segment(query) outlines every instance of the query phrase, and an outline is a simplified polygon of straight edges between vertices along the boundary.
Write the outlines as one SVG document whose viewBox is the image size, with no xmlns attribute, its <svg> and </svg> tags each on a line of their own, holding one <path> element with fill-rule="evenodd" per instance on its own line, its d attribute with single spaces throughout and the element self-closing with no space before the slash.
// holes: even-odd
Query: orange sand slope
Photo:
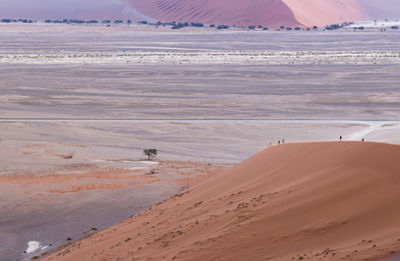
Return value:
<svg viewBox="0 0 400 261">
<path fill-rule="evenodd" d="M 375 260 L 397 255 L 400 245 L 400 146 L 387 144 L 354 142 L 331 142 L 327 143 L 306 143 L 279 145 L 265 150 L 236 166 L 212 178 L 191 190 L 175 196 L 119 224 L 73 244 L 52 255 L 48 260 L 160 260 L 164 259 L 189 260 L 275 260 L 324 259 Z"/>
<path fill-rule="evenodd" d="M 208 24 L 251 25 L 261 25 L 273 27 L 286 26 L 303 26 L 323 25 L 361 20 L 364 16 L 361 6 L 354 0 L 251 0 L 149 0 L 126 0 L 136 9 L 142 13 L 157 20 L 166 21 L 191 22 L 200 22 Z"/>
</svg>

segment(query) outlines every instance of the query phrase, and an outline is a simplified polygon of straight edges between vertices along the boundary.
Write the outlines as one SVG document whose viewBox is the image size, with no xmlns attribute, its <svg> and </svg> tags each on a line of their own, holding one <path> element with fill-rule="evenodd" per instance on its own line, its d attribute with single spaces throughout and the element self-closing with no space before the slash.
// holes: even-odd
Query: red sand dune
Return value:
<svg viewBox="0 0 400 261">
<path fill-rule="evenodd" d="M 238 165 L 212 178 L 191 190 L 175 196 L 119 224 L 64 248 L 51 256 L 47 260 L 164 260 L 272 260 L 328 259 L 337 260 L 377 260 L 396 255 L 400 249 L 400 145 L 360 142 L 332 142 L 324 143 L 285 144 L 266 149 Z"/>
<path fill-rule="evenodd" d="M 251 25 L 261 25 L 273 27 L 279 27 L 280 25 L 291 26 L 304 26 L 323 25 L 348 21 L 359 20 L 364 16 L 361 7 L 357 4 L 356 0 L 252 0 L 162 0 L 129 0 L 132 6 L 142 13 L 153 18 L 161 21 L 200 22 L 208 24 Z"/>
<path fill-rule="evenodd" d="M 131 3 L 136 9 L 145 14 L 161 21 L 196 22 L 200 22 L 208 24 L 248 25 L 258 25 L 279 26 L 283 24 L 290 26 L 298 25 L 299 24 L 295 19 L 293 14 L 286 4 L 279 0 L 249 0 L 245 1 L 241 0 L 183 0 L 135 0 Z"/>
</svg>

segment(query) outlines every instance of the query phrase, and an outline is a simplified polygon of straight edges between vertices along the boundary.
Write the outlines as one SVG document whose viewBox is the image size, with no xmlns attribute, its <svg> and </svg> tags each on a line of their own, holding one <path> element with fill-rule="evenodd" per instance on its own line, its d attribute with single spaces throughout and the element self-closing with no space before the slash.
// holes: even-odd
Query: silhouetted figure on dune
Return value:
<svg viewBox="0 0 400 261">
<path fill-rule="evenodd" d="M 361 138 L 363 139 L 360 141 L 364 142 L 365 138 Z"/>
<path fill-rule="evenodd" d="M 342 136 L 340 136 L 340 141 L 342 141 Z"/>
</svg>

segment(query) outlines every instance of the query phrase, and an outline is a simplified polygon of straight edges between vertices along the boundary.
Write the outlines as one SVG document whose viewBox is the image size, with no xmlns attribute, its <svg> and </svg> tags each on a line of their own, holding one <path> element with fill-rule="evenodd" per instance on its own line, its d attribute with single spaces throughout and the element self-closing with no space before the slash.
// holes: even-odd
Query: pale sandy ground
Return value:
<svg viewBox="0 0 400 261">
<path fill-rule="evenodd" d="M 12 122 L 0 121 L 1 131 L 0 154 L 1 174 L 13 173 L 13 170 L 46 170 L 47 166 L 62 165 L 66 163 L 83 164 L 95 164 L 100 163 L 107 166 L 132 167 L 129 161 L 144 158 L 143 149 L 153 147 L 159 150 L 159 158 L 163 160 L 181 160 L 234 163 L 239 162 L 268 146 L 270 141 L 273 145 L 284 139 L 289 142 L 336 140 L 342 135 L 344 140 L 360 140 L 364 138 L 371 141 L 380 141 L 400 144 L 399 132 L 400 126 L 400 121 L 375 122 L 371 121 L 289 120 L 276 121 L 272 120 L 257 120 L 197 121 L 183 120 L 177 121 L 159 120 L 155 121 L 36 121 L 26 122 L 22 121 Z M 70 153 L 74 155 L 72 159 L 64 160 Z"/>
<path fill-rule="evenodd" d="M 15 24 L 7 25 L 0 23 L 0 43 L 2 47 L 0 53 L 5 54 L 57 54 L 102 53 L 106 54 L 136 51 L 199 51 L 203 50 L 214 51 L 257 51 L 351 51 L 399 51 L 400 30 L 383 32 L 376 30 L 372 32 L 348 31 L 325 31 L 311 32 L 303 31 L 299 32 L 295 31 L 247 31 L 240 29 L 227 31 L 190 28 L 182 31 L 157 29 L 144 27 L 135 27 L 121 26 L 109 28 L 105 27 L 52 25 L 42 25 L 38 24 L 28 25 Z"/>
<path fill-rule="evenodd" d="M 364 137 L 368 140 L 400 143 L 399 128 L 399 116 L 398 57 L 368 58 L 357 64 L 367 54 L 395 53 L 399 51 L 400 33 L 356 32 L 301 32 L 297 33 L 228 31 L 216 33 L 212 31 L 189 31 L 185 32 L 157 31 L 140 28 L 75 27 L 35 25 L 28 27 L 19 25 L 5 26 L 0 23 L 0 56 L 14 58 L 0 65 L 0 194 L 1 202 L 0 231 L 8 237 L 0 242 L 2 259 L 26 258 L 52 249 L 66 242 L 67 236 L 75 240 L 88 233 L 92 227 L 104 228 L 136 213 L 221 169 L 245 159 L 268 145 L 283 139 L 288 142 L 337 140 L 341 134 L 345 140 L 359 140 Z M 158 60 L 164 52 L 179 62 L 188 54 L 205 55 L 207 60 L 221 52 L 227 56 L 233 50 L 238 63 L 232 59 L 222 60 L 225 64 L 188 59 L 188 64 L 141 64 L 137 63 L 81 64 L 74 65 L 70 63 L 46 64 L 46 58 L 38 64 L 14 63 L 16 55 L 49 55 L 48 60 L 67 55 L 76 55 L 75 62 L 82 56 L 94 55 L 96 61 L 101 55 L 115 57 L 122 53 L 156 54 Z M 318 51 L 320 61 L 325 50 L 328 56 L 353 53 L 357 55 L 348 58 L 335 56 L 327 63 L 319 65 L 290 64 L 281 51 L 288 51 L 291 57 L 298 51 Z M 159 149 L 159 175 L 144 175 L 153 168 L 139 161 L 143 160 L 142 150 L 150 147 Z M 237 51 L 273 53 L 278 64 L 251 64 L 251 55 L 244 59 L 240 58 Z M 30 241 L 38 241 L 43 247 L 52 246 L 26 256 L 22 255 Z M 172 50 L 182 55 L 174 56 L 167 53 Z M 188 181 L 187 174 L 196 177 Z M 344 60 L 349 58 L 349 64 L 343 65 Z"/>
<path fill-rule="evenodd" d="M 393 26 L 400 26 L 400 22 L 398 19 L 394 20 L 390 20 L 392 19 L 388 20 L 384 20 L 364 21 L 356 22 L 352 25 L 347 26 L 350 27 L 358 27 L 362 26 L 366 28 L 389 28 Z"/>
<path fill-rule="evenodd" d="M 296 119 L 398 120 L 400 112 L 400 92 L 398 86 L 400 65 L 342 65 L 336 64 L 326 65 L 213 65 L 24 65 L 0 65 L 0 118 L 85 118 L 108 119 L 133 118 L 146 119 Z"/>
<path fill-rule="evenodd" d="M 202 184 L 153 206 L 141 213 L 97 234 L 66 247 L 43 260 L 266 260 L 383 260 L 399 256 L 400 248 L 399 204 L 400 194 L 398 187 L 400 181 L 399 168 L 400 146 L 380 143 L 358 142 L 327 142 L 287 144 L 271 147 L 230 169 L 211 178 Z"/>
</svg>

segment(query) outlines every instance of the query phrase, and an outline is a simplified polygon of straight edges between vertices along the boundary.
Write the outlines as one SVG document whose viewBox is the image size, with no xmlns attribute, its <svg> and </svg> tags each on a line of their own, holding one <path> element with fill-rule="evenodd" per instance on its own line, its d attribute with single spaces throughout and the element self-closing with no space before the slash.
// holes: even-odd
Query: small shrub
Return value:
<svg viewBox="0 0 400 261">
<path fill-rule="evenodd" d="M 65 159 L 72 159 L 73 158 L 73 154 L 74 153 L 70 152 L 68 154 L 61 156 Z"/>
<path fill-rule="evenodd" d="M 217 29 L 219 30 L 223 29 L 227 29 L 230 27 L 227 25 L 218 25 Z"/>
<path fill-rule="evenodd" d="M 335 24 L 333 24 L 324 28 L 327 30 L 334 30 L 339 29 L 343 27 L 343 25 Z"/>
<path fill-rule="evenodd" d="M 148 158 L 149 161 L 152 157 L 153 158 L 158 155 L 158 153 L 157 149 L 153 149 L 155 148 L 151 149 L 146 149 L 143 151 L 144 153 Z"/>
<path fill-rule="evenodd" d="M 75 19 L 69 19 L 70 24 L 71 23 L 78 24 L 82 24 L 87 23 L 83 20 Z"/>
<path fill-rule="evenodd" d="M 147 175 L 153 175 L 157 173 L 155 169 L 151 169 L 153 170 L 150 170 L 149 174 L 148 172 Z"/>
<path fill-rule="evenodd" d="M 194 27 L 203 27 L 205 26 L 201 23 L 193 23 L 193 21 L 190 25 Z"/>
</svg>

